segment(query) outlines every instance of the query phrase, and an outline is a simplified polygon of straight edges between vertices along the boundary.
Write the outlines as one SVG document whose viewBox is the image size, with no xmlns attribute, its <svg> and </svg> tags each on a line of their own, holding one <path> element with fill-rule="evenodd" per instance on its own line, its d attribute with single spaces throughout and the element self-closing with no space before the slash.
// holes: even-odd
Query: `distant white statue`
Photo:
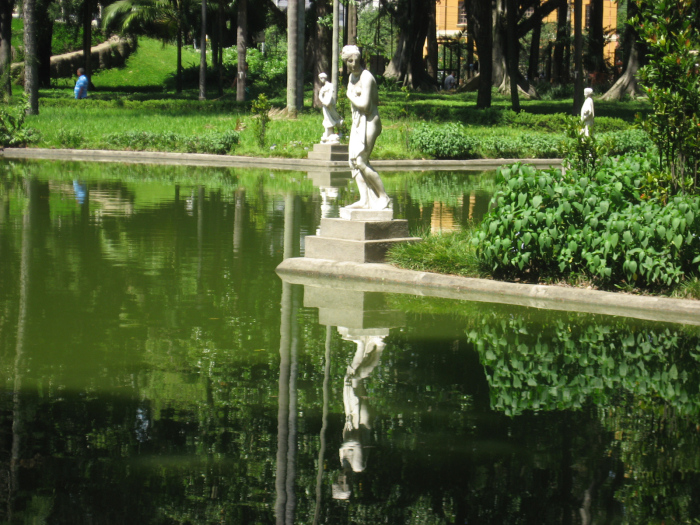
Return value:
<svg viewBox="0 0 700 525">
<path fill-rule="evenodd" d="M 581 119 L 583 126 L 581 133 L 588 137 L 594 124 L 594 105 L 592 96 L 593 92 L 593 88 L 584 88 L 584 96 L 586 97 L 581 110 Z"/>
<path fill-rule="evenodd" d="M 319 92 L 319 96 L 322 106 L 324 134 L 322 135 L 320 143 L 325 144 L 339 144 L 339 135 L 333 132 L 336 125 L 341 125 L 343 121 L 337 112 L 335 107 L 336 99 L 335 87 L 332 83 L 328 82 L 326 73 L 321 73 L 318 75 L 322 85 Z"/>
<path fill-rule="evenodd" d="M 361 65 L 361 55 L 357 46 L 353 45 L 343 46 L 341 55 L 350 74 L 347 91 L 347 96 L 352 106 L 352 125 L 349 135 L 349 163 L 353 171 L 353 177 L 358 187 L 360 200 L 346 207 L 376 210 L 383 210 L 391 207 L 391 201 L 386 192 L 382 181 L 378 173 L 369 165 L 369 159 L 376 141 L 382 130 L 381 122 L 378 111 L 378 90 L 376 81 L 372 74 Z"/>
</svg>

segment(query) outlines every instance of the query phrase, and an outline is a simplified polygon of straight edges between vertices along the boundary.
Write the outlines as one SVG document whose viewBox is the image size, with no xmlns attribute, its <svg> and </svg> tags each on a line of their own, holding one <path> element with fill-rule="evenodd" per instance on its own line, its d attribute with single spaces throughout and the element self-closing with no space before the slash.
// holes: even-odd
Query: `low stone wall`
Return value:
<svg viewBox="0 0 700 525">
<path fill-rule="evenodd" d="M 107 69 L 123 65 L 130 54 L 136 50 L 136 42 L 132 40 L 113 36 L 107 41 L 91 48 L 91 61 L 93 69 Z M 69 78 L 75 76 L 77 68 L 84 67 L 83 50 L 51 57 L 51 78 Z M 12 77 L 23 83 L 24 63 L 17 63 L 12 65 Z"/>
</svg>

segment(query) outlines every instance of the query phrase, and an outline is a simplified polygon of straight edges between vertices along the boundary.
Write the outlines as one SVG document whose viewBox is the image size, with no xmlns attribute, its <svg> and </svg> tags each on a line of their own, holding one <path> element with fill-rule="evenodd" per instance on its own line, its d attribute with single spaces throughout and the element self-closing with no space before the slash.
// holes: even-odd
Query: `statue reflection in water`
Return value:
<svg viewBox="0 0 700 525">
<path fill-rule="evenodd" d="M 332 489 L 332 495 L 334 499 L 349 499 L 352 493 L 350 482 L 350 472 L 362 472 L 366 467 L 366 448 L 371 437 L 371 429 L 373 416 L 364 382 L 378 364 L 385 346 L 384 335 L 359 335 L 351 334 L 347 328 L 337 327 L 344 340 L 350 340 L 356 343 L 357 349 L 352 361 L 348 366 L 344 377 L 343 398 L 346 419 L 343 431 L 343 441 L 339 453 L 342 471 Z"/>
</svg>

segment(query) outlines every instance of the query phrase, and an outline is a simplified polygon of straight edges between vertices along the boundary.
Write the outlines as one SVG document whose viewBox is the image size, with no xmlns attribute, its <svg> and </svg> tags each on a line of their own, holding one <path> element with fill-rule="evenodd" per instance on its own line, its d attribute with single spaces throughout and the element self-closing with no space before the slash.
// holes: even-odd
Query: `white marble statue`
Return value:
<svg viewBox="0 0 700 525">
<path fill-rule="evenodd" d="M 592 96 L 593 92 L 593 88 L 585 88 L 584 91 L 585 100 L 582 106 L 581 113 L 581 120 L 583 124 L 583 128 L 581 129 L 581 133 L 588 137 L 589 135 L 594 123 L 594 105 Z"/>
<path fill-rule="evenodd" d="M 323 122 L 324 132 L 320 141 L 323 144 L 339 144 L 340 142 L 338 134 L 334 133 L 335 126 L 342 124 L 342 120 L 336 110 L 335 103 L 336 102 L 335 87 L 332 83 L 328 82 L 326 73 L 321 73 L 318 75 L 322 85 L 319 94 L 319 98 L 322 105 Z"/>
<path fill-rule="evenodd" d="M 359 189 L 360 199 L 346 208 L 379 210 L 390 209 L 391 201 L 386 193 L 382 180 L 376 171 L 370 166 L 369 161 L 375 142 L 382 130 L 381 122 L 378 111 L 378 90 L 376 82 L 372 74 L 361 65 L 360 50 L 354 45 L 343 46 L 341 55 L 350 74 L 347 91 L 347 96 L 351 103 L 352 109 L 352 124 L 349 134 L 349 163 L 353 171 L 353 176 Z"/>
</svg>

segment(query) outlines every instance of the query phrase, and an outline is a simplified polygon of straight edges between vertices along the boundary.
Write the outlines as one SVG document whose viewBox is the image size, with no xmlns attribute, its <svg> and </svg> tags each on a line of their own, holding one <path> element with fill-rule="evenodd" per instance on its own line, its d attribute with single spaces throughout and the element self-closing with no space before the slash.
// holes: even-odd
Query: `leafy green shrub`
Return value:
<svg viewBox="0 0 700 525">
<path fill-rule="evenodd" d="M 640 129 L 630 129 L 624 131 L 604 133 L 598 134 L 602 141 L 606 141 L 610 146 L 609 154 L 614 156 L 631 154 L 644 153 L 655 147 L 649 136 L 646 132 Z M 597 127 L 597 119 L 596 121 L 596 129 Z"/>
<path fill-rule="evenodd" d="M 251 109 L 252 112 L 255 116 L 254 121 L 255 125 L 254 125 L 257 137 L 257 141 L 260 148 L 264 148 L 266 137 L 267 127 L 271 119 L 270 118 L 269 113 L 271 109 L 271 105 L 268 99 L 264 94 L 260 94 L 256 100 L 252 102 Z"/>
<path fill-rule="evenodd" d="M 676 197 L 665 204 L 655 199 L 644 200 L 640 194 L 643 174 L 654 170 L 654 158 L 637 156 L 615 160 L 605 159 L 602 166 L 590 177 L 574 170 L 568 170 L 564 176 L 560 170 L 537 172 L 535 168 L 518 163 L 499 170 L 497 176 L 501 188 L 494 194 L 492 211 L 484 218 L 481 229 L 474 238 L 478 253 L 485 265 L 496 274 L 527 278 L 542 274 L 559 275 L 584 274 L 606 285 L 625 281 L 640 287 L 667 286 L 678 283 L 684 277 L 698 273 L 700 246 L 700 198 Z"/>
<path fill-rule="evenodd" d="M 453 123 L 437 126 L 431 126 L 426 124 L 422 124 L 415 128 L 410 138 L 411 146 L 421 152 L 439 159 L 464 159 L 475 158 L 476 145 L 476 140 L 471 137 L 466 136 L 464 126 Z"/>
<path fill-rule="evenodd" d="M 7 147 L 22 147 L 39 140 L 38 132 L 32 128 L 25 127 L 26 110 L 30 107 L 26 97 L 23 93 L 19 98 L 19 103 L 14 105 L 3 103 L 0 107 L 0 146 Z"/>
<path fill-rule="evenodd" d="M 497 136 L 487 136 L 479 139 L 479 149 L 483 157 L 490 158 L 519 158 L 520 156 L 522 143 L 516 138 Z"/>
<path fill-rule="evenodd" d="M 61 146 L 65 148 L 74 149 L 79 148 L 83 144 L 85 140 L 84 136 L 81 131 L 69 129 L 61 128 L 58 132 L 58 139 Z"/>
<path fill-rule="evenodd" d="M 223 132 L 211 132 L 203 134 L 199 136 L 187 138 L 184 142 L 186 151 L 192 153 L 198 153 L 227 154 L 239 143 L 239 136 L 238 132 L 232 130 L 228 130 Z"/>
<path fill-rule="evenodd" d="M 663 168 L 671 174 L 671 183 L 673 191 L 683 192 L 687 190 L 698 191 L 698 166 L 700 159 L 700 81 L 698 73 L 698 50 L 700 46 L 700 11 L 696 2 L 691 0 L 656 0 L 639 2 L 639 16 L 633 21 L 646 45 L 648 63 L 639 70 L 639 77 L 654 110 L 641 119 L 641 124 L 657 146 Z"/>
<path fill-rule="evenodd" d="M 103 143 L 109 148 L 142 151 L 148 150 L 163 151 L 180 151 L 192 153 L 228 154 L 239 141 L 239 133 L 231 130 L 223 132 L 210 132 L 197 136 L 188 136 L 170 132 L 151 132 L 133 131 L 108 134 L 103 137 Z"/>
<path fill-rule="evenodd" d="M 520 137 L 521 148 L 519 158 L 558 158 L 562 156 L 562 137 L 557 135 L 541 134 L 528 134 Z"/>
</svg>

